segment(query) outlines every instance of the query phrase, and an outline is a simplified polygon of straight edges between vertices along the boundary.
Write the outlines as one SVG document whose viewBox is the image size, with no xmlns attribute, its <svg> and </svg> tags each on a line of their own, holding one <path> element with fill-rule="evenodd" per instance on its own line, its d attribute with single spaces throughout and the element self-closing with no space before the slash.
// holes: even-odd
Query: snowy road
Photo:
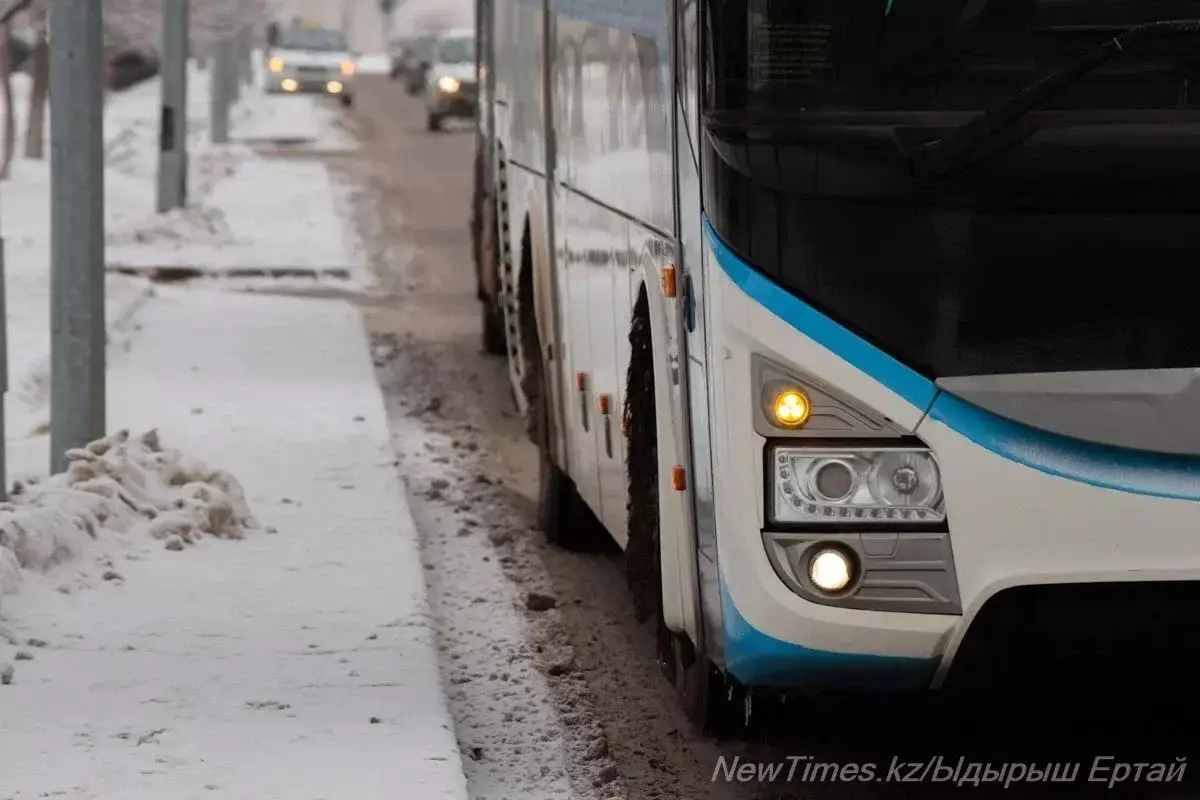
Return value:
<svg viewBox="0 0 1200 800">
<path fill-rule="evenodd" d="M 967 742 L 966 732 L 990 729 L 971 718 L 963 728 L 946 728 L 924 717 L 910 717 L 890 730 L 865 713 L 812 725 L 811 708 L 756 707 L 767 743 L 715 742 L 694 732 L 681 715 L 672 690 L 655 663 L 652 631 L 634 624 L 620 556 L 578 556 L 544 546 L 534 523 L 538 465 L 511 400 L 503 362 L 483 355 L 468 228 L 473 137 L 468 127 L 442 134 L 426 133 L 421 103 L 384 78 L 363 80 L 361 103 L 354 112 L 363 147 L 360 157 L 337 162 L 363 189 L 357 200 L 360 226 L 380 286 L 363 304 L 376 344 L 375 357 L 422 544 L 451 704 L 473 800 L 794 800 L 942 796 L 948 787 L 887 781 L 874 783 L 788 780 L 787 766 L 806 756 L 839 765 L 869 762 L 887 765 L 894 756 L 920 758 L 1030 759 L 1029 750 L 1012 755 L 1013 736 Z M 1080 744 L 1068 755 L 1061 740 L 1033 753 L 1041 763 L 1115 752 L 1108 744 Z M 748 764 L 785 767 L 774 782 L 726 780 L 717 769 Z M 1093 796 L 1103 787 L 1046 785 L 1055 795 Z M 1142 783 L 1136 797 L 1187 797 Z M 542 612 L 537 601 L 530 592 L 554 598 L 554 608 Z M 999 796 L 1002 789 L 970 788 L 974 796 Z M 1190 754 L 1175 743 L 1169 757 Z M 1036 795 L 1039 787 L 1021 787 L 1020 795 Z"/>
</svg>

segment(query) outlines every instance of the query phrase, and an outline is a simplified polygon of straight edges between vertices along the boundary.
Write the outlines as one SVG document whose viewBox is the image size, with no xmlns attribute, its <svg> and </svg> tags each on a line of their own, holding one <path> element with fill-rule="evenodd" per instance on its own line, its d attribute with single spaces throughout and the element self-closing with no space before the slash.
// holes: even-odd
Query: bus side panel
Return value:
<svg viewBox="0 0 1200 800">
<path fill-rule="evenodd" d="M 496 304 L 499 289 L 498 260 L 494 254 L 500 243 L 493 238 L 492 215 L 497 214 L 496 195 L 496 163 L 494 90 L 492 90 L 494 53 L 492 48 L 494 28 L 495 0 L 478 0 L 476 5 L 477 45 L 477 74 L 479 78 L 479 92 L 476 123 L 477 139 L 477 160 L 472 212 L 472 223 L 480 300 Z"/>
<path fill-rule="evenodd" d="M 597 248 L 588 239 L 587 220 L 590 206 L 582 199 L 560 191 L 556 200 L 556 234 L 562 256 L 556 265 L 557 283 L 563 315 L 563 339 L 560 346 L 559 361 L 566 374 L 563 383 L 566 388 L 564 400 L 562 425 L 570 457 L 570 465 L 561 465 L 570 475 L 581 497 L 600 518 L 600 499 L 594 431 L 597 413 L 593 399 L 598 390 L 593 368 L 589 300 L 590 261 L 595 260 Z"/>
<path fill-rule="evenodd" d="M 669 129 L 670 65 L 668 41 L 653 32 L 667 30 L 667 0 L 648 0 L 635 16 L 608 13 L 604 3 L 554 0 L 556 32 L 554 122 L 557 149 L 556 194 L 568 208 L 559 209 L 558 249 L 569 252 L 567 269 L 560 269 L 560 284 L 568 301 L 571 373 L 587 373 L 588 390 L 575 396 L 576 413 L 568 416 L 577 460 L 571 472 L 584 497 L 619 544 L 626 538 L 627 498 L 624 444 L 620 426 L 629 353 L 628 337 L 632 303 L 629 272 L 640 269 L 641 250 L 630 247 L 632 218 L 669 232 L 675 227 Z M 600 417 L 602 397 L 608 410 L 608 419 Z M 656 28 L 645 20 L 657 17 Z"/>
<path fill-rule="evenodd" d="M 619 368 L 618 336 L 628 336 L 629 324 L 628 289 L 618 294 L 616 290 L 617 281 L 629 259 L 631 226 L 627 220 L 603 207 L 582 199 L 578 199 L 589 240 L 593 238 L 597 245 L 585 262 L 583 272 L 586 281 L 591 357 L 595 385 L 592 413 L 596 422 L 592 429 L 599 482 L 599 505 L 593 508 L 617 541 L 623 545 L 627 539 L 626 523 L 627 499 L 626 471 L 618 441 L 621 437 L 620 419 L 625 371 Z"/>
<path fill-rule="evenodd" d="M 711 454 L 709 383 L 706 367 L 708 362 L 702 215 L 698 150 L 699 116 L 698 0 L 676 0 L 675 58 L 676 64 L 674 101 L 678 223 L 680 250 L 681 293 L 685 294 L 683 327 L 685 332 L 692 464 L 691 486 L 694 498 L 695 540 L 698 585 L 681 587 L 684 603 L 694 597 L 699 599 L 699 619 L 703 624 L 702 636 L 698 638 L 689 630 L 695 644 L 701 645 L 718 666 L 722 666 L 722 629 Z"/>
<path fill-rule="evenodd" d="M 544 113 L 541 82 L 538 78 L 542 73 L 544 59 L 542 46 L 543 14 L 541 0 L 496 0 L 496 28 L 493 48 L 496 60 L 496 101 L 508 107 L 510 113 L 509 126 L 505 136 L 509 158 L 527 169 L 540 173 L 545 173 Z"/>
<path fill-rule="evenodd" d="M 543 68 L 543 26 L 545 17 L 540 0 L 496 0 L 494 40 L 496 135 L 505 156 L 505 196 L 500 205 L 507 203 L 507 243 L 510 259 L 502 276 L 500 291 L 508 337 L 510 378 L 521 414 L 529 411 L 524 382 L 529 369 L 545 353 L 526 353 L 519 334 L 522 309 L 518 306 L 522 280 L 534 283 L 534 273 L 522 275 L 526 266 L 549 268 L 551 223 L 547 200 L 543 86 L 539 77 Z M 523 236 L 527 225 L 531 236 L 529 254 L 523 251 Z"/>
<path fill-rule="evenodd" d="M 559 93 L 555 123 L 561 170 L 558 177 L 573 190 L 665 233 L 674 231 L 674 195 L 670 117 L 670 60 L 667 42 L 605 24 L 560 14 L 556 19 L 558 51 L 556 69 L 561 70 L 556 86 Z M 663 5 L 663 0 L 645 0 L 652 5 Z"/>
</svg>

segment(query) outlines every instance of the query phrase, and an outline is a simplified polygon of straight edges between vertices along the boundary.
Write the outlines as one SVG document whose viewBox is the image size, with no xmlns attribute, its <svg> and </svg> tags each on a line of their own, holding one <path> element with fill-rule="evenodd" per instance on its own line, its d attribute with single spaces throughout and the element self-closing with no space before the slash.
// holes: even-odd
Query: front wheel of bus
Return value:
<svg viewBox="0 0 1200 800">
<path fill-rule="evenodd" d="M 662 610 L 662 557 L 660 535 L 657 429 L 654 382 L 654 362 L 647 302 L 644 296 L 638 301 L 630 334 L 631 354 L 626 392 L 627 468 L 630 509 L 628 520 L 628 542 L 625 555 L 627 578 L 639 622 L 655 619 L 657 656 L 665 676 L 672 682 L 684 713 L 692 723 L 705 732 L 718 736 L 731 734 L 738 730 L 740 693 L 731 692 L 707 655 L 697 649 L 686 635 L 677 634 L 667 629 Z"/>
</svg>

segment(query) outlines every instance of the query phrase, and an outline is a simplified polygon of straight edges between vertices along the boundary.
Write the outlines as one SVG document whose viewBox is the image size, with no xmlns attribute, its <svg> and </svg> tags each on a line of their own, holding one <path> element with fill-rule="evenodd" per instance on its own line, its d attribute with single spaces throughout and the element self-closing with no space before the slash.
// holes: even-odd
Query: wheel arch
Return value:
<svg viewBox="0 0 1200 800">
<path fill-rule="evenodd" d="M 691 486 L 686 484 L 683 491 L 676 491 L 673 481 L 674 468 L 681 465 L 690 476 L 690 460 L 687 442 L 687 421 L 676 409 L 676 387 L 672 375 L 672 342 L 671 329 L 677 321 L 677 311 L 668 305 L 675 299 L 664 297 L 660 288 L 659 268 L 648 251 L 641 260 L 641 271 L 635 292 L 631 319 L 636 325 L 636 313 L 648 314 L 653 358 L 654 395 L 657 429 L 659 505 L 659 538 L 663 556 L 661 565 L 663 618 L 668 629 L 687 636 L 698 649 L 702 644 L 702 630 L 700 619 L 698 566 L 693 527 Z M 686 367 L 681 363 L 675 369 L 682 371 Z M 686 407 L 680 403 L 682 414 L 686 414 Z"/>
</svg>

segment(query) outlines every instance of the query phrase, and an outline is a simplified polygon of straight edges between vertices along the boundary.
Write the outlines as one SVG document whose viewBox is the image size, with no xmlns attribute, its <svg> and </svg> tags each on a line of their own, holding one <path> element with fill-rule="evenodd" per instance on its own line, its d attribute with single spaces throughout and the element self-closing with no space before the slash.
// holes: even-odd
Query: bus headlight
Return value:
<svg viewBox="0 0 1200 800">
<path fill-rule="evenodd" d="M 809 560 L 808 576 L 815 587 L 825 593 L 831 595 L 841 593 L 850 586 L 855 577 L 855 570 L 853 558 L 849 553 L 838 547 L 826 547 L 818 550 L 812 554 Z"/>
<path fill-rule="evenodd" d="M 443 92 L 449 94 L 453 94 L 458 92 L 461 86 L 461 82 L 456 79 L 449 77 L 442 77 L 437 82 L 438 88 Z"/>
<path fill-rule="evenodd" d="M 910 447 L 834 448 L 781 447 L 772 452 L 773 521 L 784 524 L 811 523 L 880 525 L 938 523 L 946 519 L 938 463 L 927 449 Z"/>
</svg>

